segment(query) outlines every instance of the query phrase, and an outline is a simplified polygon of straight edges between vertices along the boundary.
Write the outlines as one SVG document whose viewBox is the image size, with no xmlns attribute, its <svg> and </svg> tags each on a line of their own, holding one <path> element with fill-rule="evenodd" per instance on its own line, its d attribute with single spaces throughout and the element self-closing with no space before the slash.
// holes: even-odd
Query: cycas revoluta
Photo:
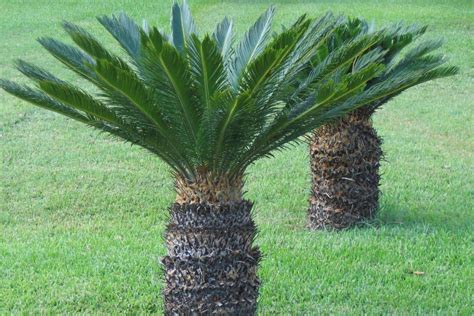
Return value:
<svg viewBox="0 0 474 316">
<path fill-rule="evenodd" d="M 379 56 L 378 60 L 385 65 L 385 70 L 376 78 L 369 81 L 364 92 L 369 92 L 379 86 L 385 86 L 385 96 L 374 100 L 336 121 L 319 128 L 314 131 L 310 146 L 310 152 L 312 179 L 312 192 L 309 200 L 308 219 L 308 226 L 313 229 L 328 228 L 345 228 L 373 218 L 378 208 L 379 188 L 379 166 L 382 155 L 381 140 L 372 126 L 371 117 L 374 111 L 405 90 L 421 83 L 438 78 L 453 75 L 458 68 L 444 65 L 446 61 L 443 55 L 433 54 L 435 50 L 441 46 L 441 40 L 431 40 L 419 42 L 410 48 L 405 48 L 425 33 L 427 27 L 414 25 L 406 26 L 400 23 L 386 28 L 384 40 L 373 46 L 365 56 Z M 318 73 L 319 66 L 331 62 L 331 55 L 348 45 L 357 38 L 371 33 L 373 28 L 364 20 L 354 19 L 341 26 L 329 37 L 327 46 L 322 46 L 317 55 L 313 72 Z M 359 65 L 365 65 L 366 61 L 364 56 L 344 65 L 340 63 L 332 71 L 347 74 L 358 70 Z"/>
<path fill-rule="evenodd" d="M 365 54 L 367 50 L 384 39 L 384 31 L 362 35 L 336 52 L 329 52 L 327 58 L 333 57 L 333 63 L 321 63 L 316 76 L 312 73 L 301 84 L 298 79 L 309 72 L 310 62 L 327 43 L 326 39 L 342 24 L 343 18 L 327 15 L 314 21 L 303 16 L 291 26 L 271 36 L 271 25 L 275 9 L 268 9 L 245 34 L 240 42 L 234 44 L 231 20 L 227 19 L 218 24 L 213 34 L 199 37 L 188 6 L 175 4 L 172 9 L 172 32 L 169 36 L 155 27 L 139 26 L 125 14 L 98 19 L 124 49 L 128 57 L 123 58 L 106 49 L 96 38 L 77 25 L 66 22 L 62 25 L 77 46 L 71 46 L 50 38 L 39 38 L 40 44 L 68 68 L 98 88 L 95 95 L 62 80 L 45 70 L 23 61 L 18 61 L 17 68 L 36 83 L 34 88 L 3 80 L 0 86 L 9 93 L 46 109 L 54 111 L 140 146 L 156 155 L 169 165 L 176 180 L 177 197 L 171 208 L 171 214 L 166 233 L 167 255 L 163 260 L 165 275 L 164 307 L 166 314 L 214 313 L 255 314 L 259 283 L 256 272 L 260 254 L 258 248 L 252 245 L 255 234 L 255 225 L 251 217 L 252 202 L 243 199 L 243 178 L 247 167 L 258 159 L 268 156 L 324 123 L 368 102 L 385 97 L 387 89 L 383 84 L 374 84 L 370 90 L 364 90 L 366 82 L 382 74 L 383 66 L 376 62 L 378 56 Z M 362 56 L 365 63 L 360 64 L 350 73 L 332 72 L 339 63 L 353 63 L 355 56 Z"/>
</svg>

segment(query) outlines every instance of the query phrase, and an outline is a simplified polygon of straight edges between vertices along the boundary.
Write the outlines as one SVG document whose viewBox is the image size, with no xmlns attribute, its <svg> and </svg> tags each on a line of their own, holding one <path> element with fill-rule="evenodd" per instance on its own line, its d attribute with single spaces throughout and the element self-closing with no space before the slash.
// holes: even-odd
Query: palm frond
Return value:
<svg viewBox="0 0 474 316">
<path fill-rule="evenodd" d="M 65 21 L 63 23 L 63 27 L 70 36 L 73 41 L 88 54 L 95 59 L 102 59 L 107 60 L 112 63 L 117 67 L 127 70 L 131 67 L 121 58 L 111 53 L 93 36 L 81 27 L 72 23 Z"/>
<path fill-rule="evenodd" d="M 0 86 L 2 89 L 15 96 L 45 109 L 64 115 L 73 119 L 84 123 L 88 120 L 86 115 L 82 112 L 66 106 L 59 102 L 53 99 L 42 92 L 31 88 L 25 85 L 21 85 L 11 81 L 7 80 L 0 79 Z"/>
<path fill-rule="evenodd" d="M 218 47 L 221 54 L 226 61 L 229 52 L 230 52 L 232 46 L 233 36 L 233 22 L 226 17 L 218 24 L 217 24 L 216 28 L 213 34 L 213 38 L 216 42 Z"/>
<path fill-rule="evenodd" d="M 389 100 L 409 88 L 424 82 L 438 78 L 454 75 L 458 72 L 458 67 L 446 66 L 444 67 L 439 67 L 429 70 L 424 69 L 410 70 L 403 73 L 398 73 L 374 84 L 358 95 L 353 97 L 352 102 L 358 107 L 365 105 L 376 108 L 387 102 Z"/>
<path fill-rule="evenodd" d="M 38 39 L 38 42 L 57 59 L 70 69 L 84 78 L 88 80 L 94 81 L 95 80 L 93 72 L 88 65 L 93 65 L 95 62 L 92 57 L 81 50 L 51 38 L 42 37 Z"/>
<path fill-rule="evenodd" d="M 217 43 L 208 36 L 205 37 L 202 42 L 194 34 L 190 40 L 188 53 L 189 61 L 190 74 L 202 107 L 204 109 L 211 107 L 211 98 L 219 91 L 229 88 L 229 84 L 226 75 L 224 63 L 222 57 L 219 53 Z"/>
<path fill-rule="evenodd" d="M 408 66 L 411 66 L 411 63 L 415 60 L 427 55 L 428 54 L 441 47 L 443 42 L 443 41 L 438 39 L 436 40 L 424 41 L 408 51 L 400 60 L 389 69 L 390 72 L 396 72 Z"/>
<path fill-rule="evenodd" d="M 148 35 L 142 34 L 142 44 L 143 54 L 140 63 L 140 67 L 143 73 L 143 78 L 148 85 L 152 86 L 156 99 L 160 100 L 160 105 L 167 114 L 172 116 L 175 123 L 179 122 L 178 126 L 175 126 L 177 132 L 184 133 L 185 136 L 195 142 L 200 118 L 202 114 L 202 109 L 197 102 L 194 102 L 191 88 L 192 86 L 187 62 L 174 46 L 170 45 L 156 28 L 153 28 Z"/>
<path fill-rule="evenodd" d="M 69 66 L 77 72 L 81 73 L 83 77 L 90 81 L 103 91 L 103 96 L 121 119 L 131 124 L 135 124 L 144 128 L 156 127 L 163 132 L 164 128 L 159 120 L 156 109 L 153 111 L 149 108 L 154 106 L 148 103 L 146 107 L 137 106 L 136 99 L 131 98 L 124 90 L 128 90 L 128 92 L 134 94 L 136 98 L 139 93 L 146 93 L 140 96 L 145 99 L 149 94 L 143 84 L 137 77 L 133 69 L 123 60 L 119 57 L 111 53 L 90 34 L 80 27 L 71 23 L 64 22 L 63 26 L 76 44 L 86 51 L 92 62 L 88 64 L 80 64 L 81 60 L 66 61 Z M 112 72 L 107 75 L 99 71 L 105 67 Z M 131 91 L 127 85 L 133 81 L 134 91 Z M 113 81 L 114 76 L 118 74 L 117 71 L 123 78 L 114 77 L 118 80 Z M 99 60 L 101 61 L 101 67 L 96 66 Z M 84 73 L 83 68 L 87 68 L 87 73 Z M 123 81 L 128 81 L 124 85 Z"/>
<path fill-rule="evenodd" d="M 401 23 L 396 23 L 386 28 L 387 35 L 381 45 L 382 48 L 387 51 L 385 57 L 385 62 L 388 66 L 395 59 L 402 50 L 421 36 L 426 32 L 428 26 L 419 26 L 415 24 L 410 25 L 406 26 Z"/>
<path fill-rule="evenodd" d="M 364 58 L 366 60 L 362 63 L 367 64 L 377 62 L 381 55 L 370 51 L 377 45 L 382 38 L 383 33 L 382 33 L 359 36 L 330 53 L 318 64 L 311 71 L 306 79 L 302 81 L 298 88 L 295 91 L 292 96 L 294 98 L 303 91 L 316 82 L 318 82 L 322 79 L 333 74 L 337 71 L 345 68 L 346 72 L 350 72 L 352 66 L 354 61 L 358 57 Z"/>
<path fill-rule="evenodd" d="M 182 6 L 175 2 L 172 8 L 172 17 L 171 21 L 172 37 L 172 41 L 174 45 L 179 52 L 183 52 L 187 46 L 187 42 L 192 34 L 197 34 L 196 27 L 186 0 L 183 0 Z"/>
<path fill-rule="evenodd" d="M 115 124 L 119 124 L 121 120 L 117 117 L 115 113 L 109 109 L 102 103 L 86 92 L 69 84 L 51 81 L 38 81 L 39 87 L 50 96 L 71 107 L 79 110 L 99 118 L 107 122 Z"/>
<path fill-rule="evenodd" d="M 151 121 L 161 134 L 165 135 L 168 134 L 166 125 L 162 118 L 158 108 L 154 102 L 152 94 L 134 72 L 127 71 L 117 67 L 106 60 L 98 60 L 94 69 L 99 77 L 113 89 L 125 98 L 137 109 L 147 117 Z"/>
<path fill-rule="evenodd" d="M 235 50 L 235 55 L 231 67 L 231 82 L 235 88 L 236 88 L 242 74 L 249 62 L 253 60 L 263 49 L 271 33 L 271 28 L 275 10 L 274 7 L 270 7 L 264 14 L 262 14 L 252 27 L 247 31 Z"/>
<path fill-rule="evenodd" d="M 132 19 L 123 12 L 117 15 L 113 15 L 112 17 L 102 16 L 97 18 L 98 20 L 107 30 L 120 44 L 127 53 L 131 56 L 133 60 L 137 60 L 139 55 L 140 39 L 140 28 Z"/>
<path fill-rule="evenodd" d="M 94 99 L 92 96 L 81 90 L 59 79 L 47 71 L 27 62 L 18 59 L 17 64 L 18 70 L 37 83 L 39 87 L 51 97 L 58 100 L 62 103 L 68 105 L 68 106 L 86 113 L 90 115 L 93 115 L 112 123 L 117 123 L 119 119 L 116 117 L 115 113 L 111 111 L 103 104 Z M 28 92 L 28 89 L 18 89 L 18 91 Z"/>
<path fill-rule="evenodd" d="M 294 87 L 298 84 L 302 73 L 306 73 L 310 66 L 312 60 L 325 40 L 341 22 L 341 17 L 335 18 L 330 11 L 319 19 L 310 22 L 304 15 L 300 18 L 292 25 L 291 29 L 287 29 L 281 33 L 286 34 L 289 30 L 295 37 L 299 37 L 299 40 L 291 52 L 273 73 L 267 81 L 259 94 L 258 103 L 265 107 L 269 104 L 282 104 L 279 100 L 283 100 L 287 101 L 288 96 L 294 91 Z M 274 38 L 277 40 L 278 36 Z"/>
<path fill-rule="evenodd" d="M 17 70 L 19 71 L 27 77 L 34 80 L 39 81 L 51 81 L 60 83 L 64 82 L 49 72 L 35 65 L 20 59 L 19 59 L 15 62 Z"/>
</svg>

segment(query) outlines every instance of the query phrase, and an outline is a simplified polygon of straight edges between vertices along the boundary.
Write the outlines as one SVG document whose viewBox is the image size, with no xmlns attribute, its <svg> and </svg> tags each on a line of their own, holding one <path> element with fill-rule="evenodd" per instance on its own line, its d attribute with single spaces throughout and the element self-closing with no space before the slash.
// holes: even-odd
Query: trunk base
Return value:
<svg viewBox="0 0 474 316">
<path fill-rule="evenodd" d="M 258 265 L 261 255 L 257 247 L 251 247 L 256 233 L 255 225 L 251 217 L 252 202 L 247 201 L 237 202 L 217 205 L 207 204 L 174 204 L 171 209 L 171 218 L 167 228 L 165 237 L 168 251 L 168 255 L 162 260 L 165 272 L 165 282 L 166 286 L 164 291 L 165 309 L 165 315 L 256 315 L 258 291 L 260 282 L 256 274 Z"/>
<path fill-rule="evenodd" d="M 381 141 L 372 125 L 370 114 L 362 110 L 355 111 L 338 121 L 318 129 L 314 133 L 313 139 L 310 148 L 310 152 L 312 179 L 312 193 L 309 200 L 308 219 L 308 228 L 313 229 L 322 229 L 326 228 L 337 229 L 347 228 L 372 219 L 376 214 L 378 207 L 379 187 L 379 167 L 382 156 Z"/>
</svg>

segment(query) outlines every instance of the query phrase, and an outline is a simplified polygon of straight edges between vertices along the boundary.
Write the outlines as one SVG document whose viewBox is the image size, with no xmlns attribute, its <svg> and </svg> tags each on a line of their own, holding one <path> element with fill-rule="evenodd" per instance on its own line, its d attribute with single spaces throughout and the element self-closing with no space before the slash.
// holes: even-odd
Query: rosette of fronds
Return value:
<svg viewBox="0 0 474 316">
<path fill-rule="evenodd" d="M 384 40 L 384 32 L 363 34 L 334 51 L 328 51 L 323 62 L 310 72 L 311 63 L 327 44 L 327 40 L 345 19 L 328 14 L 317 20 L 301 17 L 291 26 L 272 36 L 271 25 L 274 14 L 274 8 L 268 9 L 244 35 L 240 41 L 235 41 L 232 21 L 226 18 L 218 24 L 213 34 L 198 35 L 197 29 L 186 4 L 180 6 L 175 4 L 172 11 L 172 29 L 170 34 L 147 24 L 140 26 L 124 13 L 110 17 L 102 16 L 97 19 L 123 48 L 128 57 L 113 53 L 91 34 L 77 24 L 64 22 L 63 27 L 76 45 L 69 45 L 52 38 L 40 38 L 39 43 L 65 66 L 96 87 L 90 91 L 65 81 L 45 70 L 22 60 L 17 62 L 17 69 L 34 82 L 34 88 L 5 80 L 1 80 L 1 87 L 8 92 L 34 104 L 64 115 L 145 148 L 165 161 L 179 177 L 192 182 L 203 174 L 233 178 L 240 177 L 248 166 L 258 159 L 268 155 L 324 123 L 393 90 L 393 85 L 402 86 L 406 79 L 402 71 L 395 65 L 386 70 L 377 62 L 378 54 L 366 54 L 367 50 Z M 384 81 L 364 90 L 367 81 L 385 74 L 392 77 L 390 86 Z M 351 73 L 336 71 L 341 63 L 353 65 Z M 423 80 L 434 74 L 422 74 Z M 352 62 L 361 55 L 363 61 Z M 423 59 L 419 62 L 436 62 Z"/>
<path fill-rule="evenodd" d="M 333 57 L 337 52 L 345 50 L 347 45 L 361 37 L 377 33 L 374 24 L 359 18 L 349 18 L 346 22 L 338 26 L 334 32 L 327 38 L 327 45 L 321 45 L 312 62 L 313 67 L 309 75 L 310 81 L 313 77 L 332 75 L 337 72 L 346 73 L 351 73 L 375 61 L 384 64 L 384 69 L 378 76 L 367 83 L 363 96 L 374 93 L 373 99 L 363 99 L 368 102 L 364 108 L 372 112 L 380 106 L 407 89 L 416 85 L 432 80 L 453 75 L 458 72 L 458 67 L 445 64 L 448 60 L 444 54 L 439 53 L 435 51 L 442 46 L 443 41 L 439 39 L 421 40 L 428 27 L 415 24 L 407 25 L 401 22 L 391 25 L 382 29 L 384 35 L 382 40 L 378 42 L 364 54 L 344 63 L 333 63 Z M 332 71 L 327 75 L 321 71 L 328 64 L 334 64 Z M 382 85 L 386 91 L 384 97 L 378 93 Z M 308 80 L 305 75 L 303 80 Z"/>
</svg>

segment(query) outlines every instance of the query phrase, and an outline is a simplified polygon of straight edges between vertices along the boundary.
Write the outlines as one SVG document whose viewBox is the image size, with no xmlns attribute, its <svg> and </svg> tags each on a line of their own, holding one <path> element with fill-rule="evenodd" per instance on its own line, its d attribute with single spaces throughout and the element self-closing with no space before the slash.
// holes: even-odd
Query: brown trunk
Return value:
<svg viewBox="0 0 474 316">
<path fill-rule="evenodd" d="M 309 200 L 308 219 L 308 225 L 310 229 L 333 228 L 337 229 L 346 228 L 361 222 L 372 219 L 378 209 L 379 185 L 379 170 L 380 160 L 382 156 L 381 141 L 372 125 L 370 113 L 362 109 L 357 110 L 340 120 L 317 129 L 314 133 L 310 148 L 310 153 L 312 180 L 312 193 Z"/>
<path fill-rule="evenodd" d="M 257 306 L 258 289 L 260 283 L 256 273 L 260 255 L 259 248 L 251 246 L 256 234 L 256 228 L 251 216 L 252 203 L 242 199 L 242 179 L 232 180 L 220 179 L 204 176 L 196 182 L 191 182 L 181 179 L 177 179 L 177 202 L 172 205 L 170 220 L 166 230 L 165 237 L 168 253 L 162 260 L 165 272 L 164 306 L 166 315 L 255 315 Z"/>
</svg>

